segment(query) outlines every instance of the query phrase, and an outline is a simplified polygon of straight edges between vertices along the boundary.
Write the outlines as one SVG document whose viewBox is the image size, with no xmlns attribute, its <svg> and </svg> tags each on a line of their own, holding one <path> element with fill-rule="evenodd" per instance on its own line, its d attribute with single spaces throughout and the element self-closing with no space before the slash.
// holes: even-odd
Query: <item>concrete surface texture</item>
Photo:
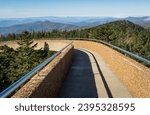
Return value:
<svg viewBox="0 0 150 115">
<path fill-rule="evenodd" d="M 89 69 L 89 70 L 94 72 L 88 76 L 87 79 L 92 79 L 92 82 L 93 86 L 88 86 L 90 87 L 95 91 L 96 88 L 97 92 L 93 97 L 121 97 L 150 97 L 150 69 L 130 58 L 116 51 L 109 47 L 99 43 L 88 41 L 86 41 L 74 40 L 74 47 L 77 49 L 82 48 L 80 49 L 85 49 L 88 51 L 79 51 L 90 56 L 84 56 L 86 57 L 88 61 L 87 63 L 91 62 L 89 65 L 82 66 L 86 68 L 85 69 Z M 56 47 L 56 49 L 62 48 L 66 43 L 70 43 L 72 41 L 68 40 L 37 40 L 34 42 L 38 42 L 38 47 L 36 48 L 41 48 L 42 44 L 44 44 L 44 42 L 46 42 L 51 45 L 48 46 Z M 91 60 L 94 60 L 94 58 L 92 59 L 90 54 L 91 52 L 95 57 L 99 66 L 99 69 L 94 66 L 90 68 L 90 65 L 94 64 Z M 6 45 L 7 44 L 8 44 L 13 47 L 17 47 L 16 42 L 5 42 Z M 100 78 L 95 76 L 101 76 L 98 74 L 100 74 L 105 77 L 105 81 L 103 77 L 99 77 L 102 79 L 98 79 Z M 124 91 L 129 93 L 124 93 L 119 90 L 124 89 Z M 98 72 L 98 70 L 102 70 L 104 70 L 96 74 L 95 71 Z M 97 85 L 101 83 L 102 81 L 104 85 Z M 84 70 L 83 68 L 79 68 L 82 69 L 77 71 L 79 71 Z M 117 81 L 121 85 L 116 84 Z M 0 45 L 5 44 L 0 42 Z M 97 90 L 98 87 L 102 90 Z M 108 89 L 111 91 L 106 91 L 106 89 Z M 102 94 L 101 91 L 106 93 Z M 108 70 L 106 69 L 110 70 L 112 71 L 106 71 Z M 94 78 L 95 84 L 93 81 Z M 78 68 L 74 68 L 74 70 L 76 69 Z M 70 80 L 73 79 L 71 77 Z M 90 53 L 88 53 L 89 50 Z M 73 69 L 69 70 L 72 71 L 72 70 Z M 76 78 L 74 78 L 74 79 L 78 79 Z M 85 81 L 88 82 L 88 81 L 89 80 Z"/>
<path fill-rule="evenodd" d="M 119 97 L 121 98 L 122 97 L 127 98 L 132 97 L 125 86 L 121 83 L 121 81 L 117 78 L 99 55 L 95 52 L 89 51 L 85 49 L 75 49 L 73 61 L 68 74 L 66 78 L 65 79 L 58 96 L 60 98 L 97 98 L 95 97 L 104 98 L 111 98 L 115 97 L 115 98 Z"/>
<path fill-rule="evenodd" d="M 132 59 L 116 51 L 109 47 L 99 43 L 88 41 L 74 41 L 74 44 L 75 48 L 84 48 L 95 52 L 102 57 L 104 61 L 113 72 L 119 79 L 127 88 L 132 96 L 135 97 L 150 97 L 150 69 Z"/>
<path fill-rule="evenodd" d="M 72 64 L 70 68 L 70 70 L 67 77 L 66 77 L 62 86 L 59 94 L 58 97 L 63 98 L 94 98 L 98 97 L 95 83 L 94 76 L 92 69 L 92 68 L 89 57 L 88 56 L 86 53 L 80 50 L 75 50 Z"/>
</svg>

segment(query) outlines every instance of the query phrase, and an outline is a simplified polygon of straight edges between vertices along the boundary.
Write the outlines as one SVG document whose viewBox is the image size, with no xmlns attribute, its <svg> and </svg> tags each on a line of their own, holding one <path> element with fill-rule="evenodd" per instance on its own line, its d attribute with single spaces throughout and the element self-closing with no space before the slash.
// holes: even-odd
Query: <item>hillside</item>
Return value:
<svg viewBox="0 0 150 115">
<path fill-rule="evenodd" d="M 47 38 L 63 38 L 67 39 L 74 38 L 78 38 L 97 39 L 102 40 L 117 46 L 141 56 L 145 58 L 150 59 L 150 30 L 145 29 L 142 27 L 129 21 L 114 21 L 116 22 L 112 22 L 94 27 L 87 29 L 81 29 L 66 31 L 52 31 L 48 30 L 41 32 L 35 32 L 31 33 L 32 37 L 32 38 L 36 39 Z M 9 34 L 8 36 L 4 37 L 5 36 L 0 37 L 0 41 L 9 40 L 13 40 L 20 39 L 21 34 L 19 35 Z"/>
<path fill-rule="evenodd" d="M 8 27 L 10 26 L 23 24 L 36 22 L 39 21 L 49 21 L 58 23 L 69 24 L 79 26 L 93 26 L 101 24 L 108 22 L 114 21 L 118 19 L 119 18 L 109 17 L 60 17 L 49 16 L 45 17 L 40 17 L 24 18 L 18 18 L 6 19 L 8 18 L 4 19 L 0 19 L 0 27 Z"/>
<path fill-rule="evenodd" d="M 128 20 L 143 27 L 147 29 L 150 29 L 150 16 L 136 17 L 117 18 L 115 17 L 58 17 L 48 16 L 46 17 L 40 17 L 24 18 L 0 19 L 0 34 L 6 35 L 10 33 L 16 33 L 16 34 L 20 33 L 24 31 L 36 31 L 34 32 L 43 31 L 52 31 L 53 29 L 61 31 L 66 30 L 71 30 L 85 28 L 89 28 L 104 24 L 115 21 L 120 20 Z"/>
<path fill-rule="evenodd" d="M 86 31 L 90 32 L 89 37 L 89 38 L 93 38 L 100 39 L 115 45 L 125 49 L 134 53 L 142 56 L 148 59 L 150 59 L 150 31 L 147 30 L 140 26 L 128 21 L 117 21 L 113 22 L 99 26 L 85 30 Z"/>
<path fill-rule="evenodd" d="M 58 23 L 47 21 L 39 21 L 37 22 L 24 24 L 11 26 L 9 27 L 0 27 L 0 34 L 5 35 L 11 33 L 15 33 L 17 34 L 22 32 L 25 31 L 34 32 L 32 31 L 36 32 L 41 31 L 39 32 L 45 31 L 60 30 L 58 31 L 69 30 L 77 29 L 79 27 L 69 24 Z"/>
<path fill-rule="evenodd" d="M 31 23 L 34 23 L 40 21 L 45 22 L 43 21 L 48 21 L 58 23 L 68 24 L 75 25 L 81 27 L 92 27 L 97 26 L 101 24 L 105 24 L 106 23 L 115 21 L 120 20 L 128 20 L 134 23 L 139 24 L 145 27 L 150 24 L 150 16 L 136 17 L 127 17 L 123 18 L 113 17 L 60 17 L 48 16 L 46 17 L 37 17 L 21 18 L 11 18 L 1 19 L 0 17 L 0 27 L 8 27 L 16 25 Z"/>
<path fill-rule="evenodd" d="M 145 23 L 147 24 L 143 23 L 140 23 L 138 24 L 146 29 L 149 29 L 150 31 L 150 23 Z"/>
</svg>

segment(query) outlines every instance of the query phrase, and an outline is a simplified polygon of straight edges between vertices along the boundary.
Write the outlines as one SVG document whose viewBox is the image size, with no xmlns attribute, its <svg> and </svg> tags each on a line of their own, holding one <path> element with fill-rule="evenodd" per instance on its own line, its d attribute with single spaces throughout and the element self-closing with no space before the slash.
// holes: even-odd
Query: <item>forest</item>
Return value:
<svg viewBox="0 0 150 115">
<path fill-rule="evenodd" d="M 65 39 L 78 38 L 95 39 L 102 40 L 117 46 L 143 57 L 147 59 L 150 59 L 150 31 L 149 29 L 145 29 L 142 27 L 138 25 L 126 20 L 121 20 L 123 21 L 117 21 L 108 23 L 98 26 L 92 28 L 84 29 L 80 29 L 68 31 L 61 31 L 55 30 L 47 32 L 31 32 L 31 38 L 36 39 L 45 39 L 56 38 Z M 6 36 L 1 35 L 0 40 L 0 41 L 17 40 L 21 38 L 19 37 L 23 35 L 22 34 L 9 34 Z"/>
<path fill-rule="evenodd" d="M 21 77 L 30 71 L 35 67 L 45 60 L 46 59 L 55 53 L 56 52 L 50 51 L 49 50 L 45 42 L 45 45 L 44 50 L 40 49 L 38 50 L 34 50 L 34 49 L 37 45 L 38 44 L 33 44 L 33 41 L 31 37 L 31 33 L 27 32 L 24 32 L 20 37 L 20 41 L 18 41 L 18 43 L 19 47 L 16 49 L 11 48 L 6 45 L 0 47 L 0 92 L 9 86 Z"/>
</svg>

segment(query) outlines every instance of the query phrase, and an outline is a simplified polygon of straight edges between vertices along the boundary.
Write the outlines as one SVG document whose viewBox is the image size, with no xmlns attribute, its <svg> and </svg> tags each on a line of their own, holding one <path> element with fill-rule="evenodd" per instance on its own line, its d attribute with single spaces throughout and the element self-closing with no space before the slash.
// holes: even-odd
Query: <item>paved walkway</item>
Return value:
<svg viewBox="0 0 150 115">
<path fill-rule="evenodd" d="M 98 97 L 102 98 L 125 97 L 132 97 L 126 88 L 119 80 L 104 61 L 96 52 L 90 51 L 83 49 L 76 49 L 75 48 L 73 61 L 69 72 L 65 79 L 61 89 L 60 90 L 58 97 L 61 98 L 96 98 Z"/>
<path fill-rule="evenodd" d="M 74 53 L 74 58 L 69 72 L 67 77 L 66 78 L 61 89 L 60 94 L 59 92 L 59 97 L 66 98 L 84 98 L 96 98 L 98 97 L 95 83 L 94 76 L 93 71 L 92 73 L 92 68 L 88 55 L 84 52 L 80 50 L 75 50 Z"/>
</svg>

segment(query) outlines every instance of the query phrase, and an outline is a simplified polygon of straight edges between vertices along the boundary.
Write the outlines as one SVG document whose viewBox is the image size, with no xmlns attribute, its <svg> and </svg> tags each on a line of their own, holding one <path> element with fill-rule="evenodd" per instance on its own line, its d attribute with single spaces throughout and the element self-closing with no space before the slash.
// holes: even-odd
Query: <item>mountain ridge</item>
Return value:
<svg viewBox="0 0 150 115">
<path fill-rule="evenodd" d="M 21 18 L 13 18 L 7 19 L 9 18 L 4 19 L 0 19 L 0 27 L 7 27 L 20 24 L 30 23 L 40 21 L 47 21 L 45 20 L 58 23 L 70 24 L 74 25 L 76 24 L 78 25 L 82 23 L 83 22 L 87 22 L 85 23 L 90 24 L 98 22 L 100 23 L 101 21 L 101 24 L 104 23 L 110 22 L 118 20 L 127 20 L 131 21 L 135 23 L 150 23 L 150 16 L 134 17 L 130 17 L 132 16 L 128 17 L 121 18 L 115 17 L 58 17 L 52 16 L 49 16 L 45 17 L 37 17 Z"/>
<path fill-rule="evenodd" d="M 59 17 L 50 16 L 46 17 L 25 18 L 13 19 L 0 19 L 0 34 L 2 34 L 6 35 L 10 33 L 20 33 L 23 31 L 48 31 L 54 29 L 60 30 L 58 31 L 67 30 L 77 29 L 88 28 L 94 27 L 96 26 L 105 24 L 111 22 L 119 20 L 128 20 L 136 24 L 140 25 L 145 28 L 148 29 L 150 29 L 150 16 L 136 17 L 117 18 L 113 17 Z M 48 23 L 56 23 L 51 25 L 51 28 L 41 26 L 41 29 L 37 27 L 39 25 L 39 21 L 40 22 L 44 23 L 40 25 L 42 25 L 47 22 L 47 24 L 45 24 L 50 26 Z M 62 27 L 58 27 L 56 28 L 56 25 L 59 25 Z M 19 25 L 21 26 L 21 25 L 25 27 L 18 27 Z M 65 24 L 64 26 L 61 24 Z M 63 27 L 66 26 L 68 27 Z M 53 26 L 55 27 L 52 27 Z"/>
<path fill-rule="evenodd" d="M 102 40 L 110 43 L 114 45 L 122 48 L 126 50 L 141 56 L 147 59 L 150 59 L 150 31 L 139 25 L 133 23 L 129 21 L 123 20 L 125 21 L 118 21 L 112 22 L 102 25 L 88 29 L 86 29 L 87 33 L 90 32 L 91 32 L 91 37 L 93 38 Z M 86 33 L 85 31 L 84 33 Z"/>
<path fill-rule="evenodd" d="M 144 28 L 139 25 L 138 25 L 126 20 L 119 20 L 121 21 L 117 21 L 111 22 L 94 27 L 90 28 L 86 28 L 68 31 L 52 31 L 32 32 L 30 33 L 33 39 L 50 38 L 66 38 L 64 39 L 71 38 L 80 38 L 95 39 L 102 40 L 109 43 L 122 48 L 133 53 L 141 56 L 147 59 L 150 59 L 150 30 Z M 11 34 L 7 36 L 2 36 L 0 37 L 0 41 L 11 40 L 17 40 L 21 38 L 19 37 L 23 35 L 22 34 L 14 35 L 13 33 L 11 36 Z"/>
<path fill-rule="evenodd" d="M 8 27 L 0 27 L 0 34 L 5 35 L 10 34 L 8 33 L 13 33 L 18 34 L 24 31 L 34 32 L 43 31 L 48 31 L 57 30 L 61 31 L 68 30 L 73 30 L 79 28 L 78 26 L 73 25 L 69 24 L 57 23 L 49 21 L 38 21 L 36 22 L 24 24 L 15 25 Z"/>
</svg>

